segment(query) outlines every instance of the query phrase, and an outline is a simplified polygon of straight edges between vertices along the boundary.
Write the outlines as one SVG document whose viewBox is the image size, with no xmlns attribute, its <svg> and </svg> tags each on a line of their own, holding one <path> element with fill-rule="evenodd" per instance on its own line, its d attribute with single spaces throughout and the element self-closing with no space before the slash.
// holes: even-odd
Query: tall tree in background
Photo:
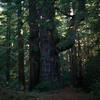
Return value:
<svg viewBox="0 0 100 100">
<path fill-rule="evenodd" d="M 11 32 L 11 22 L 10 24 L 11 18 L 11 12 L 10 14 L 11 6 L 11 2 L 9 0 L 7 3 L 7 32 L 6 37 L 7 49 L 6 54 L 7 52 L 6 63 L 6 73 L 7 83 L 9 81 L 10 77 L 10 71 L 9 73 L 10 69 L 11 61 L 10 63 L 11 58 L 10 60 L 11 56 L 10 58 L 11 48 L 11 44 L 10 40 Z"/>
<path fill-rule="evenodd" d="M 39 80 L 39 70 L 40 66 L 39 68 L 40 64 L 40 56 L 39 41 L 39 31 L 37 21 L 38 17 L 39 19 L 36 7 L 37 1 L 38 0 L 29 0 L 29 20 L 30 34 L 29 42 L 30 46 L 29 53 L 30 69 L 30 82 L 29 89 L 32 90 L 37 84 Z"/>
<path fill-rule="evenodd" d="M 22 25 L 23 27 L 22 18 L 22 5 L 20 0 L 18 2 L 17 0 L 18 14 L 18 65 L 19 75 L 18 73 L 19 77 L 19 81 L 20 85 L 21 88 L 25 89 L 25 81 L 24 68 L 24 41 L 23 32 Z"/>
<path fill-rule="evenodd" d="M 82 77 L 82 72 L 81 59 L 79 54 L 77 58 L 77 48 L 74 44 L 72 48 L 71 47 L 72 61 L 71 59 L 72 65 L 71 64 L 72 68 L 73 81 L 73 85 L 75 86 L 79 86 L 80 85 L 83 78 Z M 77 32 L 79 28 L 81 21 L 83 21 L 85 18 L 85 0 L 81 1 L 78 1 L 77 11 L 73 17 L 71 21 L 71 26 L 70 27 L 72 31 L 75 35 L 76 36 L 78 36 L 78 33 Z M 80 49 L 79 39 L 78 42 L 78 52 L 80 52 L 80 51 L 81 47 Z"/>
</svg>

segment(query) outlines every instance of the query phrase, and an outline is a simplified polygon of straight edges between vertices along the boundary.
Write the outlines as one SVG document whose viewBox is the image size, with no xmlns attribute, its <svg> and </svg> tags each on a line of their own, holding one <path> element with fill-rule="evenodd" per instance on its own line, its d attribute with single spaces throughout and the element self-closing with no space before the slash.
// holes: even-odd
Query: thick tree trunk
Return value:
<svg viewBox="0 0 100 100">
<path fill-rule="evenodd" d="M 39 72 L 40 66 L 39 68 L 40 64 L 40 57 L 39 42 L 39 31 L 37 22 L 38 16 L 37 10 L 36 7 L 36 2 L 37 4 L 36 0 L 29 0 L 29 19 L 30 33 L 30 39 L 29 37 L 30 47 L 29 51 L 30 53 L 29 57 L 30 65 L 30 81 L 29 88 L 30 92 L 38 83 L 39 79 Z"/>
<path fill-rule="evenodd" d="M 56 51 L 56 47 L 54 42 L 53 40 L 54 28 L 55 30 L 54 21 L 55 13 L 54 4 L 54 0 L 47 1 L 43 0 L 43 4 L 42 7 L 44 4 L 44 7 L 41 10 L 41 11 L 40 15 L 41 14 L 40 18 L 41 22 L 40 29 L 40 38 L 41 54 L 41 63 L 40 76 L 40 80 L 43 81 L 55 82 L 54 83 L 58 80 L 58 55 Z M 44 8 L 45 7 L 48 6 L 46 9 Z"/>
<path fill-rule="evenodd" d="M 21 7 L 22 9 L 21 4 L 21 3 L 19 0 L 18 7 L 18 65 L 19 69 L 18 67 L 19 71 L 19 78 L 20 88 L 25 89 L 25 81 L 24 68 L 24 43 L 23 34 L 22 23 L 23 25 L 22 21 L 21 16 L 22 18 L 22 12 Z"/>
</svg>

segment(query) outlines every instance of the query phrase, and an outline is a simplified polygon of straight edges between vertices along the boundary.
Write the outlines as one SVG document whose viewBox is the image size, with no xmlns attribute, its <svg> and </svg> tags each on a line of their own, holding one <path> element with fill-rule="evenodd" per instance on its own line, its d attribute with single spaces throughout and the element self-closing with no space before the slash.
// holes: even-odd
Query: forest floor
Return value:
<svg viewBox="0 0 100 100">
<path fill-rule="evenodd" d="M 2 89 L 0 92 L 0 100 L 95 100 L 92 98 L 94 97 L 89 94 L 77 91 L 79 90 L 77 89 L 75 89 L 66 87 L 66 88 L 53 92 L 49 92 L 45 93 L 47 92 L 37 93 L 35 93 L 31 92 L 33 93 L 21 92 L 15 92 L 9 89 Z"/>
</svg>

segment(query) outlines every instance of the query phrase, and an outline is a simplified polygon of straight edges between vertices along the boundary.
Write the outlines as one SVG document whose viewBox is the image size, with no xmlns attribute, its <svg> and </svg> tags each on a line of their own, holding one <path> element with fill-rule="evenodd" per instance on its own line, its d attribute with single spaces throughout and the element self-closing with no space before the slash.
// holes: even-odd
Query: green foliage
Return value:
<svg viewBox="0 0 100 100">
<path fill-rule="evenodd" d="M 19 89 L 19 84 L 17 79 L 10 79 L 8 83 L 9 88 L 10 88 L 14 90 L 19 90 L 20 88 Z"/>
<path fill-rule="evenodd" d="M 86 72 L 84 82 L 85 88 L 87 88 L 87 90 L 91 91 L 96 95 L 97 93 L 97 96 L 100 92 L 99 93 L 100 87 L 100 50 L 99 53 L 95 56 L 91 58 L 92 59 L 88 61 L 86 65 Z"/>
<path fill-rule="evenodd" d="M 88 61 L 86 67 L 87 74 L 86 74 L 88 79 L 92 82 L 99 81 L 100 81 L 100 66 L 99 68 L 100 64 L 100 60 L 99 62 L 100 58 L 100 53 L 98 53 L 95 57 L 91 58 L 92 59 Z"/>
<path fill-rule="evenodd" d="M 62 80 L 62 87 L 67 87 L 65 86 L 72 87 L 73 83 L 72 85 L 72 77 L 71 72 L 66 71 L 62 71 L 61 82 Z"/>
<path fill-rule="evenodd" d="M 40 82 L 36 87 L 36 89 L 40 90 L 41 92 L 44 91 L 49 91 L 55 89 L 54 85 L 48 81 L 42 81 L 44 82 Z"/>
<path fill-rule="evenodd" d="M 94 96 L 96 100 L 100 100 L 100 81 L 98 81 L 91 86 L 92 92 L 92 93 Z"/>
<path fill-rule="evenodd" d="M 100 43 L 100 27 L 99 29 L 100 23 L 100 4 L 99 0 L 86 0 L 85 4 L 86 6 L 86 12 L 82 11 L 85 9 L 82 9 L 81 13 L 78 9 L 80 3 L 81 4 L 85 1 L 79 0 L 56 0 L 55 4 L 55 8 L 59 8 L 60 10 L 55 9 L 55 17 L 54 22 L 49 19 L 53 16 L 48 12 L 48 8 L 51 12 L 54 10 L 51 4 L 54 3 L 54 0 L 36 0 L 36 5 L 39 13 L 41 9 L 45 12 L 47 12 L 43 15 L 48 15 L 48 20 L 47 18 L 46 22 L 43 21 L 45 27 L 50 31 L 56 26 L 54 30 L 55 32 L 52 36 L 55 42 L 57 48 L 60 49 L 65 48 L 72 44 L 74 44 L 75 39 L 76 55 L 78 55 L 79 51 L 82 59 L 82 69 L 85 62 L 87 62 L 87 63 L 84 69 L 85 76 L 84 83 L 88 85 L 86 86 L 93 91 L 94 95 L 99 95 L 100 83 L 100 53 L 98 53 L 95 57 L 91 57 L 96 54 L 96 51 L 95 51 L 98 47 Z M 0 5 L 3 9 L 3 12 L 0 11 L 0 86 L 3 87 L 7 85 L 12 89 L 19 90 L 18 73 L 18 31 L 17 33 L 18 25 L 17 27 L 18 19 L 18 15 L 17 17 L 19 5 L 18 6 L 19 0 L 2 0 L 0 1 Z M 29 27 L 28 23 L 30 16 L 29 18 L 28 5 L 28 0 L 22 0 L 22 16 L 21 18 L 23 23 L 23 27 L 22 28 L 24 32 L 23 36 L 24 44 L 24 52 L 25 76 L 25 77 L 28 83 L 29 81 L 29 46 L 30 44 L 28 40 L 29 36 Z M 69 50 L 65 50 L 65 51 L 58 54 L 60 59 L 59 62 L 60 62 L 61 80 L 61 84 L 59 81 L 59 87 L 68 86 L 72 86 L 72 78 L 71 71 L 70 56 L 68 52 L 67 51 Z M 6 62 L 7 54 L 6 52 L 8 47 L 6 45 L 10 43 L 11 45 L 11 50 L 10 54 L 11 60 L 10 58 L 11 64 L 9 69 L 10 71 L 10 78 L 11 78 L 8 83 L 6 80 Z M 80 25 L 79 26 L 77 30 L 72 30 L 73 26 L 70 30 L 71 20 L 72 17 L 67 16 L 67 14 L 70 15 L 71 1 L 72 3 L 72 7 L 74 11 L 73 11 L 77 18 L 76 22 Z M 36 86 L 36 89 L 38 89 L 41 91 L 48 91 L 54 89 L 55 89 L 54 85 L 47 81 L 43 82 L 42 82 Z M 7 32 L 7 17 L 9 17 L 10 25 L 11 26 L 10 33 L 10 38 L 8 41 L 6 40 Z M 38 47 L 38 44 L 35 43 L 36 41 L 33 43 L 33 51 L 38 52 L 41 47 Z M 39 18 L 37 18 L 36 21 L 40 29 L 41 22 Z M 82 50 L 78 51 L 78 40 L 80 41 L 80 45 Z M 7 4 L 8 2 L 11 3 L 10 8 L 9 12 L 7 9 L 9 8 Z M 77 22 L 79 21 L 86 16 L 87 16 L 87 18 L 81 22 Z M 4 97 L 0 97 L 0 99 L 5 100 L 8 98 Z M 76 37 L 78 32 L 79 34 L 79 39 L 78 36 L 76 41 Z M 10 13 L 10 17 L 8 16 Z M 88 17 L 87 15 L 88 12 Z M 97 43 L 94 42 L 96 41 Z"/>
</svg>

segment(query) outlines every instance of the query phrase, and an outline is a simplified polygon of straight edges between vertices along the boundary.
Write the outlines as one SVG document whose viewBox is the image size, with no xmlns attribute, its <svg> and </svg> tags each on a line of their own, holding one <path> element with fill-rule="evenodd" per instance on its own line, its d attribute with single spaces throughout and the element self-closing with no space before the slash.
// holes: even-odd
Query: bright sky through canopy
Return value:
<svg viewBox="0 0 100 100">
<path fill-rule="evenodd" d="M 0 7 L 0 11 L 2 11 L 4 9 Z"/>
</svg>

